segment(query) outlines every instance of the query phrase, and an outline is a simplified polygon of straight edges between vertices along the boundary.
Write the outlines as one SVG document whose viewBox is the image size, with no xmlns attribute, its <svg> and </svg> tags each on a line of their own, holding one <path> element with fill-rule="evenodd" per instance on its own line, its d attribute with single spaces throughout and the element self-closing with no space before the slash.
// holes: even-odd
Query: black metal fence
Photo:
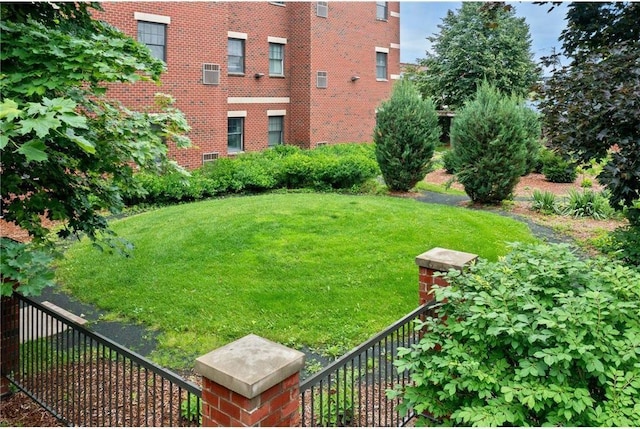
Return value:
<svg viewBox="0 0 640 429">
<path fill-rule="evenodd" d="M 198 386 L 158 366 L 139 355 L 23 296 L 17 294 L 20 308 L 20 349 L 19 360 L 9 378 L 11 382 L 64 423 L 71 426 L 199 426 L 202 393 Z"/>
<path fill-rule="evenodd" d="M 400 399 L 389 400 L 386 395 L 386 389 L 393 388 L 398 385 L 403 386 L 410 382 L 407 372 L 399 373 L 393 363 L 398 347 L 409 347 L 420 340 L 420 333 L 414 329 L 414 319 L 433 314 L 433 303 L 420 307 L 339 359 L 318 373 L 303 381 L 300 386 L 301 398 L 301 426 L 354 426 L 379 427 L 404 426 L 413 418 L 412 414 L 401 415 L 396 409 Z"/>
</svg>

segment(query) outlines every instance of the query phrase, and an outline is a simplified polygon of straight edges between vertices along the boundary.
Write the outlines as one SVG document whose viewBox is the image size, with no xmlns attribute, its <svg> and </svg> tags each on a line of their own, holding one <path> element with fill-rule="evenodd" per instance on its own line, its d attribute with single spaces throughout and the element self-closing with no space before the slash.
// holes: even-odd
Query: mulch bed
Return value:
<svg viewBox="0 0 640 429">
<path fill-rule="evenodd" d="M 30 386 L 50 407 L 61 410 L 67 420 L 78 426 L 119 426 L 151 426 L 155 427 L 200 426 L 194 421 L 188 421 L 180 416 L 180 403 L 186 398 L 187 392 L 183 390 L 181 397 L 177 387 L 142 369 L 122 362 L 116 362 L 103 358 L 93 360 L 70 363 L 23 380 L 23 384 Z M 16 426 L 47 427 L 66 426 L 21 392 L 2 399 L 0 406 L 0 426 Z"/>
</svg>

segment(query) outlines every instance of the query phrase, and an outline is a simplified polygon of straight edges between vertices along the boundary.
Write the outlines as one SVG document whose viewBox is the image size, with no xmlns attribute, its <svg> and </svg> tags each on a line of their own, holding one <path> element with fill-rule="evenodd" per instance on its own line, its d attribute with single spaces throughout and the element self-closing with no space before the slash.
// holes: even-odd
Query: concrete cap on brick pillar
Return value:
<svg viewBox="0 0 640 429">
<path fill-rule="evenodd" d="M 443 272 L 448 272 L 451 268 L 461 271 L 464 266 L 476 260 L 478 256 L 473 254 L 436 247 L 416 257 L 416 264 L 421 267 Z"/>
<path fill-rule="evenodd" d="M 303 369 L 305 354 L 255 335 L 251 334 L 224 346 L 196 359 L 195 370 L 198 374 L 239 394 L 249 399 L 256 397 L 263 392 Z"/>
</svg>

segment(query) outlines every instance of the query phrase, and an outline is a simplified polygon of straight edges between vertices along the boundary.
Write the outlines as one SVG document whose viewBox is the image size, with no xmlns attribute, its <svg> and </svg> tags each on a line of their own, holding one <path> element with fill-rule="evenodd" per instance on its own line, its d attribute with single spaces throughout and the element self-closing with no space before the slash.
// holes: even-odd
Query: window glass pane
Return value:
<svg viewBox="0 0 640 429">
<path fill-rule="evenodd" d="M 273 43 L 269 43 L 269 73 L 275 75 L 284 75 L 283 66 L 284 45 Z"/>
<path fill-rule="evenodd" d="M 283 143 L 283 116 L 270 116 L 268 122 L 268 139 L 269 137 L 268 144 L 269 146 L 273 146 L 278 145 Z"/>
<path fill-rule="evenodd" d="M 387 2 L 383 2 L 379 1 L 375 3 L 377 8 L 376 13 L 377 20 L 378 19 L 387 19 Z"/>
<path fill-rule="evenodd" d="M 229 55 L 238 56 L 242 56 L 243 54 L 243 41 L 239 39 L 229 39 L 228 48 L 228 53 Z"/>
<path fill-rule="evenodd" d="M 243 118 L 228 118 L 228 151 L 232 152 L 243 151 Z"/>
<path fill-rule="evenodd" d="M 165 41 L 166 37 L 166 25 L 162 24 L 138 21 L 138 41 L 145 44 L 151 51 L 153 56 L 164 61 L 165 61 L 165 49 L 166 45 Z"/>
<path fill-rule="evenodd" d="M 228 39 L 228 71 L 232 73 L 244 73 L 244 40 L 238 39 Z"/>
<path fill-rule="evenodd" d="M 378 52 L 376 54 L 376 77 L 379 79 L 386 79 L 387 77 L 387 54 Z"/>
<path fill-rule="evenodd" d="M 282 59 L 282 45 L 272 43 L 269 47 L 269 55 L 271 59 Z"/>
</svg>

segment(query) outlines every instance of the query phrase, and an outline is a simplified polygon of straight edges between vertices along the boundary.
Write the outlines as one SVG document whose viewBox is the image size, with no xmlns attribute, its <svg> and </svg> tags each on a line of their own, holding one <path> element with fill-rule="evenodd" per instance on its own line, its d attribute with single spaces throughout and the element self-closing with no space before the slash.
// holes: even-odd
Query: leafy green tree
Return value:
<svg viewBox="0 0 640 429">
<path fill-rule="evenodd" d="M 402 396 L 402 408 L 430 415 L 443 425 L 476 426 L 640 426 L 640 298 L 640 272 L 605 259 L 586 260 L 575 256 L 567 245 L 516 245 L 511 252 L 498 262 L 480 261 L 463 274 L 455 270 L 446 275 L 450 287 L 435 287 L 436 315 L 416 324 L 423 334 L 418 344 L 398 351 L 397 367 L 400 372 L 408 370 L 413 383 L 387 393 L 391 396 Z"/>
<path fill-rule="evenodd" d="M 2 277 L 20 281 L 20 292 L 36 295 L 43 286 L 51 283 L 44 274 L 30 280 L 28 274 L 42 271 L 29 269 L 31 261 L 44 261 L 40 254 L 29 254 L 36 247 L 51 250 L 50 220 L 57 224 L 57 236 L 64 237 L 81 232 L 114 248 L 118 243 L 110 234 L 104 212 L 118 212 L 122 207 L 121 190 L 135 191 L 136 183 L 132 178 L 135 167 L 159 171 L 179 168 L 167 156 L 167 141 L 182 147 L 191 144 L 185 134 L 189 129 L 183 114 L 170 105 L 174 102 L 169 95 L 157 94 L 157 104 L 146 111 L 133 111 L 106 96 L 108 83 L 158 82 L 166 65 L 153 57 L 147 48 L 105 23 L 92 19 L 90 11 L 100 5 L 80 3 L 1 3 L 0 7 L 2 39 L 1 51 L 2 71 L 0 75 L 0 140 L 2 180 L 0 184 L 3 218 L 18 225 L 29 232 L 33 240 L 31 247 L 2 239 Z M 10 294 L 12 284 L 2 284 L 2 295 Z M 22 271 L 20 280 L 15 277 L 16 271 Z"/>
<path fill-rule="evenodd" d="M 421 68 L 413 71 L 410 76 L 418 85 L 423 95 L 432 97 L 440 107 L 445 106 L 453 110 L 462 107 L 463 103 L 474 96 L 479 85 L 485 80 L 492 84 L 505 94 L 513 93 L 524 98 L 541 75 L 533 59 L 529 29 L 523 18 L 517 18 L 513 7 L 493 2 L 487 3 L 463 2 L 462 7 L 455 12 L 449 11 L 439 26 L 440 32 L 427 38 L 433 45 L 433 53 L 427 52 L 427 57 L 418 61 Z"/>
<path fill-rule="evenodd" d="M 429 99 L 423 99 L 415 87 L 410 81 L 403 79 L 396 83 L 390 99 L 383 102 L 378 109 L 374 131 L 375 152 L 378 163 L 386 184 L 393 191 L 406 191 L 410 189 L 425 176 L 428 164 L 432 157 L 440 135 L 441 130 L 438 124 L 438 119 L 433 102 Z"/>
<path fill-rule="evenodd" d="M 625 209 L 631 224 L 640 225 L 640 102 L 640 25 L 640 3 L 632 2 L 577 2 L 569 5 L 567 13 L 567 27 L 561 35 L 564 55 L 571 60 L 569 64 L 557 70 L 547 84 L 541 106 L 544 116 L 544 128 L 552 146 L 581 162 L 608 160 L 598 179 L 610 192 L 610 204 L 619 209 Z M 550 57 L 547 64 L 555 64 L 555 58 Z"/>
<path fill-rule="evenodd" d="M 521 176 L 526 170 L 529 157 L 528 146 L 532 133 L 526 122 L 531 118 L 525 112 L 525 107 L 513 96 L 505 96 L 485 81 L 477 90 L 476 97 L 459 110 L 451 128 L 451 143 L 457 179 L 463 185 L 472 202 L 494 204 L 510 198 Z"/>
</svg>

